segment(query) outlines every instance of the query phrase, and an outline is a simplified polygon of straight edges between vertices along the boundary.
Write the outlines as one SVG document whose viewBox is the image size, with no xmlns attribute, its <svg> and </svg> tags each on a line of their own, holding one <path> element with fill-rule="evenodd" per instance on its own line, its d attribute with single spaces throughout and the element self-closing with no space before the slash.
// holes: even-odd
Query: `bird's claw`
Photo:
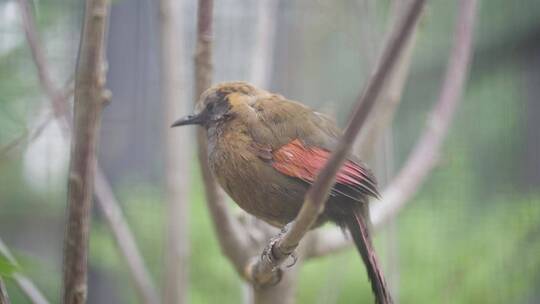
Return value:
<svg viewBox="0 0 540 304">
<path fill-rule="evenodd" d="M 290 268 L 294 266 L 298 260 L 298 255 L 297 257 L 296 251 L 293 251 L 290 255 L 291 259 L 292 257 L 292 262 L 289 264 L 285 266 L 288 268 Z"/>
</svg>

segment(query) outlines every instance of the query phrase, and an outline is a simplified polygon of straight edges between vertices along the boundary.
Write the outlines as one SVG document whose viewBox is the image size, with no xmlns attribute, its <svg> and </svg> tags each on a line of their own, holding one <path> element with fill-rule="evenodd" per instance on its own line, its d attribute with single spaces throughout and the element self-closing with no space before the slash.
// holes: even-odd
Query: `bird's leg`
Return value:
<svg viewBox="0 0 540 304">
<path fill-rule="evenodd" d="M 285 267 L 289 268 L 295 265 L 298 259 L 295 249 L 291 252 L 282 252 L 276 253 L 274 249 L 275 249 L 275 244 L 283 238 L 283 237 L 292 226 L 292 222 L 291 222 L 284 226 L 283 226 L 279 234 L 271 238 L 270 242 L 266 247 L 263 253 L 269 255 L 272 263 L 276 263 L 280 260 L 283 255 L 287 255 L 287 256 L 292 258 L 292 262 Z"/>
</svg>

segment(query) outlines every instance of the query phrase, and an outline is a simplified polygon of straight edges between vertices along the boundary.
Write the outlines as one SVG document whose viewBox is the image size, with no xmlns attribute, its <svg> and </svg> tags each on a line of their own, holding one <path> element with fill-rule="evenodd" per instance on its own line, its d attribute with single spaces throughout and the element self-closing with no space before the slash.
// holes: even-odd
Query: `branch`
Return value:
<svg viewBox="0 0 540 304">
<path fill-rule="evenodd" d="M 54 115 L 61 123 L 62 127 L 67 126 L 67 119 L 61 119 L 68 109 L 68 105 L 65 101 L 67 98 L 62 91 L 56 89 L 52 82 L 50 73 L 48 72 L 47 65 L 43 50 L 36 29 L 34 18 L 32 16 L 31 9 L 28 0 L 18 0 L 21 17 L 27 41 L 31 51 L 37 70 L 40 85 L 51 102 Z"/>
<path fill-rule="evenodd" d="M 68 174 L 67 213 L 66 229 L 64 241 L 63 283 L 64 281 L 63 300 L 65 304 L 86 303 L 87 293 L 87 260 L 92 201 L 96 163 L 96 152 L 102 109 L 104 100 L 103 96 L 105 82 L 103 54 L 106 24 L 109 10 L 109 2 L 105 0 L 87 0 L 84 21 L 76 73 L 73 130 L 70 163 Z"/>
<path fill-rule="evenodd" d="M 190 150 L 185 148 L 189 146 L 187 129 L 182 129 L 175 132 L 170 132 L 170 128 L 167 123 L 163 128 L 165 139 L 165 183 L 167 207 L 167 241 L 165 249 L 163 295 L 164 303 L 177 304 L 186 303 L 188 299 L 189 269 L 189 220 L 188 199 L 189 174 L 185 173 L 186 168 L 189 168 Z M 159 2 L 161 45 L 161 76 L 166 121 L 172 121 L 182 112 L 186 112 L 187 104 L 187 99 L 184 93 L 186 86 L 181 70 L 185 65 L 182 59 L 181 48 L 179 44 L 182 39 L 182 29 L 180 25 L 180 0 L 162 0 Z"/>
<path fill-rule="evenodd" d="M 250 75 L 251 82 L 257 86 L 268 89 L 270 84 L 272 74 L 274 50 L 276 27 L 276 20 L 279 2 L 275 0 L 260 0 L 257 5 L 257 13 L 256 40 L 254 44 Z"/>
<path fill-rule="evenodd" d="M 8 295 L 6 287 L 1 277 L 0 278 L 0 304 L 9 304 L 11 303 Z"/>
<path fill-rule="evenodd" d="M 198 128 L 197 133 L 198 155 L 208 207 L 213 220 L 214 228 L 216 234 L 222 251 L 229 259 L 237 270 L 239 274 L 244 275 L 244 268 L 251 257 L 251 254 L 246 235 L 237 219 L 233 217 L 225 204 L 224 195 L 217 185 L 210 170 L 207 157 L 207 150 L 206 135 L 203 128 Z M 197 41 L 195 57 L 195 96 L 199 96 L 211 85 L 212 71 L 212 55 L 211 51 L 212 41 L 212 22 L 213 0 L 198 0 L 197 31 Z"/>
<path fill-rule="evenodd" d="M 24 143 L 28 144 L 32 142 L 39 137 L 51 121 L 53 121 L 54 115 L 47 113 L 47 114 L 43 121 L 33 126 L 32 130 L 26 130 L 20 135 L 5 145 L 0 148 L 0 160 L 8 155 L 12 151 Z M 71 79 L 65 86 L 62 95 L 65 103 L 67 106 L 67 99 L 70 98 L 73 92 Z"/>
<path fill-rule="evenodd" d="M 108 183 L 101 167 L 97 165 L 94 183 L 95 183 L 94 193 L 98 203 L 110 227 L 117 245 L 127 264 L 130 270 L 131 278 L 135 284 L 139 298 L 145 303 L 160 303 L 159 297 L 136 243 L 135 239 L 123 214 L 119 203 L 116 199 L 109 183 Z"/>
<path fill-rule="evenodd" d="M 457 106 L 461 98 L 468 73 L 472 50 L 473 34 L 477 4 L 477 0 L 459 0 L 459 11 L 454 33 L 454 44 L 447 67 L 445 76 L 437 103 L 428 119 L 426 129 L 405 165 L 394 180 L 383 193 L 384 200 L 374 206 L 372 213 L 373 225 L 379 227 L 383 225 L 398 212 L 409 199 L 414 195 L 438 160 L 440 150 L 443 141 L 446 136 Z"/>
<path fill-rule="evenodd" d="M 402 98 L 403 89 L 408 77 L 413 51 L 415 45 L 418 29 L 419 18 L 414 25 L 413 31 L 406 41 L 403 50 L 389 76 L 372 112 L 373 112 L 367 119 L 365 127 L 360 133 L 357 141 L 355 145 L 357 148 L 357 154 L 367 161 L 372 158 L 377 141 L 392 122 L 396 111 Z M 392 2 L 392 14 L 393 18 L 392 27 L 399 21 L 402 14 L 404 4 L 404 0 L 396 0 Z"/>
<path fill-rule="evenodd" d="M 355 138 L 365 121 L 376 100 L 386 78 L 396 61 L 420 14 L 425 0 L 414 0 L 407 9 L 403 19 L 392 33 L 390 39 L 381 56 L 374 73 L 370 79 L 363 94 L 358 98 L 355 109 L 343 136 L 328 161 L 307 193 L 302 208 L 289 230 L 276 240 L 270 243 L 270 249 L 264 253 L 262 257 L 248 267 L 248 278 L 259 285 L 265 285 L 275 279 L 275 270 L 295 249 L 304 235 L 311 227 L 324 208 L 328 193 L 335 180 L 335 175 L 347 157 Z"/>
<path fill-rule="evenodd" d="M 436 163 L 444 140 L 446 136 L 454 114 L 460 101 L 471 58 L 474 26 L 477 6 L 477 0 L 460 0 L 458 14 L 455 27 L 454 40 L 447 69 L 438 100 L 431 111 L 425 128 L 410 156 L 397 176 L 383 192 L 381 201 L 372 206 L 371 215 L 373 225 L 377 229 L 381 228 L 390 220 L 395 217 L 398 213 L 419 189 Z M 313 246 L 309 252 L 309 257 L 315 257 L 329 254 L 349 248 L 352 244 L 341 235 L 337 229 L 319 231 L 319 242 Z"/>
<path fill-rule="evenodd" d="M 159 298 L 141 254 L 136 244 L 135 239 L 123 214 L 119 204 L 101 167 L 97 164 L 94 193 L 96 197 L 99 208 L 102 212 L 113 235 L 120 252 L 124 256 L 132 278 L 139 296 L 144 303 L 159 303 Z M 21 10 L 21 14 L 24 14 L 25 30 L 29 33 L 26 37 L 31 48 L 34 62 L 38 71 L 40 83 L 46 92 L 58 92 L 53 83 L 46 79 L 51 79 L 49 70 L 40 44 L 28 1 L 26 0 L 19 0 Z M 47 94 L 53 108 L 55 103 L 63 103 L 56 109 L 63 109 L 63 111 L 53 111 L 54 117 L 60 121 L 67 121 L 69 116 L 67 110 L 69 108 L 68 99 L 73 92 L 71 89 L 71 81 L 69 81 L 63 94 Z M 63 133 L 66 138 L 71 135 L 70 125 L 68 123 L 66 128 L 62 129 Z M 103 97 L 106 99 L 109 93 L 106 90 Z M 54 98 L 56 96 L 63 97 L 59 99 Z"/>
<path fill-rule="evenodd" d="M 15 271 L 12 276 L 16 283 L 22 291 L 28 298 L 33 304 L 49 304 L 48 300 L 44 296 L 35 285 L 32 281 L 22 274 Z M 8 260 L 11 264 L 15 265 L 19 265 L 18 263 L 2 240 L 0 238 L 0 254 Z"/>
</svg>

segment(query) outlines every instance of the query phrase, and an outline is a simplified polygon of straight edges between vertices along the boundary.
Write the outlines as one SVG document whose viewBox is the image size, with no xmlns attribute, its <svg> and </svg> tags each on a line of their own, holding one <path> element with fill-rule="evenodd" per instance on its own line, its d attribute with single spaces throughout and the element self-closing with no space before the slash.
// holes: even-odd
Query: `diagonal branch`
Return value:
<svg viewBox="0 0 540 304">
<path fill-rule="evenodd" d="M 446 136 L 457 106 L 461 100 L 472 54 L 473 35 L 477 5 L 477 0 L 459 0 L 459 11 L 456 22 L 453 45 L 445 76 L 438 99 L 430 113 L 426 126 L 415 147 L 405 164 L 397 176 L 383 192 L 381 201 L 373 205 L 371 213 L 372 221 L 375 228 L 380 228 L 398 213 L 419 189 L 436 163 L 444 140 Z M 318 241 L 309 252 L 310 257 L 322 256 L 348 248 L 352 244 L 344 238 L 338 229 L 319 231 Z"/>
<path fill-rule="evenodd" d="M 159 303 L 159 297 L 136 243 L 134 236 L 130 229 L 119 203 L 114 195 L 110 185 L 107 180 L 101 167 L 97 165 L 95 179 L 94 181 L 95 185 L 94 193 L 97 199 L 98 204 L 110 227 L 117 245 L 127 264 L 129 269 L 139 297 L 143 303 Z"/>
<path fill-rule="evenodd" d="M 68 108 L 68 104 L 64 101 L 67 99 L 64 93 L 60 90 L 56 89 L 47 68 L 47 64 L 41 42 L 40 41 L 36 29 L 35 21 L 32 15 L 30 5 L 27 0 L 18 0 L 20 12 L 27 41 L 31 51 L 36 67 L 40 85 L 51 102 L 54 116 L 62 122 L 64 128 L 67 123 L 67 119 L 61 119 Z"/>
<path fill-rule="evenodd" d="M 35 285 L 32 281 L 22 274 L 18 272 L 14 272 L 12 276 L 16 283 L 23 292 L 33 304 L 49 304 L 48 300 L 44 296 L 41 292 Z M 0 254 L 8 260 L 11 264 L 15 265 L 19 265 L 19 264 L 0 238 Z"/>
<path fill-rule="evenodd" d="M 276 272 L 274 271 L 295 249 L 305 234 L 311 227 L 324 208 L 324 204 L 328 196 L 329 191 L 335 180 L 335 175 L 345 160 L 358 133 L 365 121 L 378 96 L 381 89 L 390 71 L 393 67 L 420 14 L 425 0 L 415 0 L 409 5 L 403 18 L 391 34 L 389 41 L 380 58 L 374 73 L 369 80 L 364 92 L 357 101 L 355 109 L 343 136 L 323 169 L 307 193 L 301 210 L 288 231 L 275 241 L 270 244 L 271 249 L 264 253 L 262 257 L 248 267 L 248 276 L 250 280 L 264 286 L 273 280 Z"/>
<path fill-rule="evenodd" d="M 477 4 L 477 0 L 459 0 L 459 11 L 454 34 L 454 44 L 447 67 L 445 76 L 437 103 L 429 117 L 426 128 L 423 134 L 406 163 L 392 183 L 388 186 L 383 194 L 385 199 L 373 207 L 372 218 L 375 226 L 381 226 L 394 216 L 413 195 L 422 184 L 428 174 L 437 162 L 441 145 L 447 133 L 459 101 L 460 101 L 468 73 L 472 50 L 473 34 Z"/>
<path fill-rule="evenodd" d="M 355 145 L 357 148 L 355 152 L 363 159 L 367 161 L 371 160 L 374 152 L 377 141 L 385 131 L 391 124 L 402 98 L 401 98 L 405 84 L 408 78 L 411 61 L 418 31 L 419 18 L 414 25 L 413 31 L 406 41 L 404 48 L 389 76 L 371 114 L 367 119 L 366 124 L 359 135 Z M 396 0 L 392 2 L 392 16 L 393 14 L 392 28 L 399 21 L 406 1 L 400 0 Z"/>
<path fill-rule="evenodd" d="M 11 303 L 8 295 L 6 287 L 1 277 L 0 278 L 0 304 L 9 304 Z"/>
<path fill-rule="evenodd" d="M 124 256 L 137 291 L 143 303 L 159 303 L 159 298 L 141 254 L 135 241 L 135 239 L 123 214 L 119 204 L 101 167 L 97 164 L 95 179 L 95 186 L 94 190 L 99 208 L 102 212 L 113 235 L 120 252 Z M 67 121 L 69 116 L 67 110 L 69 108 L 68 99 L 71 93 L 71 90 L 66 89 L 64 94 L 52 94 L 51 92 L 60 92 L 55 87 L 50 75 L 49 68 L 42 49 L 37 33 L 30 8 L 27 0 L 19 0 L 20 7 L 25 30 L 28 43 L 31 48 L 34 62 L 38 71 L 40 83 L 47 95 L 53 108 L 58 110 L 53 112 L 55 118 L 61 121 Z M 64 135 L 66 138 L 72 135 L 69 123 L 67 128 L 63 128 Z M 104 98 L 107 98 L 107 91 L 104 91 Z M 54 105 L 61 102 L 61 105 Z"/>
<path fill-rule="evenodd" d="M 248 246 L 248 240 L 245 233 L 237 219 L 232 216 L 225 203 L 224 195 L 222 191 L 217 185 L 210 170 L 207 158 L 207 152 L 206 135 L 204 129 L 198 128 L 197 132 L 198 154 L 208 207 L 213 220 L 214 228 L 216 234 L 222 251 L 229 259 L 237 270 L 239 274 L 243 275 L 245 266 L 251 257 L 251 253 Z M 199 96 L 210 86 L 212 77 L 212 28 L 213 0 L 198 0 L 197 25 L 197 41 L 195 55 L 195 96 Z"/>
</svg>

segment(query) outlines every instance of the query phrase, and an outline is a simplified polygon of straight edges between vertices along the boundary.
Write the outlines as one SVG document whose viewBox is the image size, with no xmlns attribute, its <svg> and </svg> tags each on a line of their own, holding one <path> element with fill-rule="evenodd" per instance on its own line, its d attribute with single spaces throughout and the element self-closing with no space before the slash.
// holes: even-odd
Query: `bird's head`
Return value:
<svg viewBox="0 0 540 304">
<path fill-rule="evenodd" d="M 200 98 L 196 105 L 194 113 L 190 115 L 181 118 L 174 122 L 171 127 L 187 125 L 198 125 L 205 126 L 206 128 L 231 119 L 252 101 L 256 95 L 263 93 L 264 91 L 258 89 L 249 83 L 237 81 L 238 82 L 227 82 L 218 84 L 211 87 L 201 94 Z"/>
</svg>

